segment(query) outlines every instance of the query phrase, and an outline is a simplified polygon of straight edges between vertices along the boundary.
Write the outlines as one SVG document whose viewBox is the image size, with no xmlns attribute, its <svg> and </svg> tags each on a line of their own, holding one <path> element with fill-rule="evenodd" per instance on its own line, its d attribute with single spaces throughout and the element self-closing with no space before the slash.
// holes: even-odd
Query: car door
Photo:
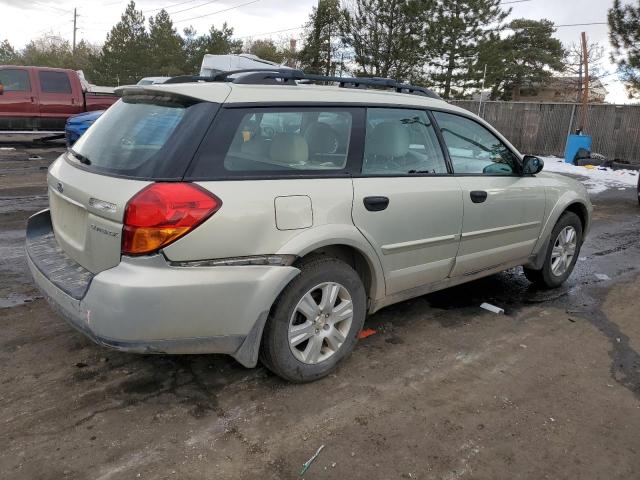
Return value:
<svg viewBox="0 0 640 480">
<path fill-rule="evenodd" d="M 0 84 L 2 84 L 2 92 L 0 95 L 0 130 L 25 130 L 34 128 L 38 110 L 38 105 L 36 97 L 32 89 L 32 83 L 28 68 L 0 68 Z"/>
<path fill-rule="evenodd" d="M 368 108 L 361 175 L 354 177 L 353 222 L 377 251 L 384 270 L 387 296 L 444 279 L 450 274 L 459 244 L 462 216 L 462 198 L 460 186 L 448 170 L 444 154 L 429 115 L 426 111 L 398 108 Z"/>
<path fill-rule="evenodd" d="M 545 210 L 545 190 L 541 182 L 534 176 L 520 174 L 521 167 L 519 158 L 497 135 L 475 120 L 465 116 L 442 112 L 433 112 L 448 150 L 455 176 L 461 188 L 464 208 L 461 242 L 452 276 L 468 275 L 505 264 L 528 259 L 540 234 Z"/>
<path fill-rule="evenodd" d="M 73 85 L 66 71 L 39 70 L 37 73 L 39 88 L 39 101 L 40 123 L 39 128 L 46 130 L 63 130 L 67 118 L 72 115 L 80 113 L 84 110 L 84 106 L 76 99 L 82 96 L 73 90 L 78 88 Z"/>
</svg>

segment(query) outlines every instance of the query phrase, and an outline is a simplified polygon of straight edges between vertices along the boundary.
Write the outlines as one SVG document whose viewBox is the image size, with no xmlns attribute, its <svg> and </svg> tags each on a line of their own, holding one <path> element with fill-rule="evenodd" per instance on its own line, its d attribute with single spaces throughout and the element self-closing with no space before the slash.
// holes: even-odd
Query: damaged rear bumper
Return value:
<svg viewBox="0 0 640 480">
<path fill-rule="evenodd" d="M 98 344 L 129 352 L 182 354 L 213 353 L 230 354 L 248 368 L 256 365 L 261 335 L 269 311 L 278 294 L 299 272 L 297 268 L 282 266 L 244 266 L 180 267 L 170 266 L 162 255 L 132 258 L 124 256 L 119 266 L 94 274 L 89 272 L 66 255 L 57 244 L 51 225 L 49 211 L 45 210 L 31 217 L 28 222 L 26 247 L 28 264 L 36 283 L 53 308 L 74 327 Z"/>
</svg>

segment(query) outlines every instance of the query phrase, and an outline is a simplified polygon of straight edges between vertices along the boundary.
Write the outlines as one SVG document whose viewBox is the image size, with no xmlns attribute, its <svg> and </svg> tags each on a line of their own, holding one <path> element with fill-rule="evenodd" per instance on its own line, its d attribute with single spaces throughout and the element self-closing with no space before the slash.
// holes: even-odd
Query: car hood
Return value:
<svg viewBox="0 0 640 480">
<path fill-rule="evenodd" d="M 72 116 L 67 119 L 67 124 L 73 125 L 74 124 L 80 124 L 86 122 L 93 122 L 103 114 L 105 110 L 86 112 Z"/>
</svg>

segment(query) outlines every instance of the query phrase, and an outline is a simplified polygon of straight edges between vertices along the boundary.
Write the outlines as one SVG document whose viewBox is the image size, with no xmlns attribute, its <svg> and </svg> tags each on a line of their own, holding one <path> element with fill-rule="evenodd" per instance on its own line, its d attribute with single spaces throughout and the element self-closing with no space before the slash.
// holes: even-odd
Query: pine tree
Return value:
<svg viewBox="0 0 640 480">
<path fill-rule="evenodd" d="M 156 16 L 149 18 L 149 36 L 151 68 L 155 75 L 162 76 L 175 76 L 183 73 L 184 65 L 184 54 L 183 50 L 184 40 L 177 32 L 169 15 L 163 8 Z"/>
<path fill-rule="evenodd" d="M 608 21 L 610 30 L 609 37 L 614 50 L 611 57 L 617 64 L 622 78 L 627 84 L 627 88 L 630 96 L 640 96 L 640 0 L 637 1 L 637 6 L 629 5 L 622 5 L 620 0 L 615 0 L 613 6 L 608 13 Z"/>
<path fill-rule="evenodd" d="M 424 59 L 424 52 L 422 46 L 422 31 L 425 15 L 429 10 L 432 0 L 353 0 L 343 11 L 341 23 L 341 33 L 344 43 L 354 50 L 355 60 L 359 67 L 357 74 L 367 76 L 390 77 L 400 80 L 410 80 L 418 74 Z"/>
<path fill-rule="evenodd" d="M 248 43 L 245 49 L 251 54 L 255 55 L 260 58 L 266 60 L 277 63 L 282 63 L 285 58 L 284 54 L 272 40 L 265 39 L 248 42 Z"/>
<path fill-rule="evenodd" d="M 149 36 L 145 27 L 145 19 L 141 11 L 136 10 L 134 1 L 131 0 L 122 16 L 120 21 L 109 32 L 102 50 L 98 69 L 99 81 L 108 84 L 134 84 L 141 78 L 151 74 L 151 58 L 149 54 Z"/>
<path fill-rule="evenodd" d="M 314 7 L 305 28 L 304 46 L 300 51 L 298 56 L 302 69 L 309 73 L 329 75 L 335 74 L 337 69 L 336 52 L 340 47 L 340 21 L 341 17 L 339 0 L 320 0 L 317 7 Z"/>
<path fill-rule="evenodd" d="M 204 54 L 236 54 L 241 53 L 243 45 L 242 40 L 233 40 L 233 28 L 230 28 L 225 22 L 219 30 L 212 25 L 208 33 L 198 37 L 195 30 L 191 27 L 186 28 L 184 31 L 185 38 L 184 43 L 184 51 L 185 61 L 184 72 L 190 74 L 195 74 L 199 72 Z"/>
<path fill-rule="evenodd" d="M 495 44 L 495 53 L 501 57 L 501 62 L 491 64 L 492 69 L 488 71 L 487 80 L 489 85 L 493 85 L 492 98 L 499 97 L 506 100 L 519 100 L 522 89 L 535 91 L 552 77 L 554 72 L 560 72 L 564 70 L 563 58 L 565 53 L 560 41 L 552 36 L 555 30 L 551 21 L 545 19 L 538 21 L 526 19 L 515 19 L 508 26 L 514 31 L 513 35 L 505 38 Z"/>
<path fill-rule="evenodd" d="M 482 74 L 475 66 L 481 44 L 487 44 L 495 36 L 494 31 L 501 29 L 501 23 L 511 11 L 500 7 L 500 0 L 438 0 L 436 6 L 431 13 L 425 33 L 427 48 L 431 57 L 428 62 L 432 81 L 441 92 L 444 98 L 462 96 L 471 88 L 476 88 Z"/>
</svg>

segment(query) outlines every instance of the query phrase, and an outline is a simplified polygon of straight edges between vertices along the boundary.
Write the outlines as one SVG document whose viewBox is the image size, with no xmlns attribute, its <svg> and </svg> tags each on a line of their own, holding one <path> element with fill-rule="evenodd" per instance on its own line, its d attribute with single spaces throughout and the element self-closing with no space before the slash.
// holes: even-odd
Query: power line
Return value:
<svg viewBox="0 0 640 480">
<path fill-rule="evenodd" d="M 174 24 L 179 23 L 185 22 L 213 15 L 242 7 L 248 5 L 256 3 L 261 0 L 253 0 L 248 2 L 244 3 L 231 7 L 206 14 L 193 17 L 185 19 L 179 20 L 173 22 Z"/>
<path fill-rule="evenodd" d="M 185 1 L 160 7 L 143 11 L 143 13 L 147 13 L 157 11 L 164 9 L 172 8 L 173 7 L 195 2 L 201 0 L 187 0 Z"/>
<path fill-rule="evenodd" d="M 503 2 L 502 1 L 501 5 L 514 4 L 518 3 L 522 3 L 531 1 L 533 0 L 511 0 L 513 1 Z"/>
<path fill-rule="evenodd" d="M 209 4 L 220 1 L 218 0 L 210 0 L 206 2 L 199 5 L 194 6 L 179 10 L 171 12 L 167 12 L 171 15 L 172 15 L 190 10 L 202 7 Z"/>
<path fill-rule="evenodd" d="M 252 38 L 274 34 L 288 32 L 288 31 L 301 30 L 305 28 L 306 27 L 293 27 L 295 28 L 291 28 L 274 31 L 269 32 L 265 32 L 256 34 L 237 37 L 233 38 L 239 39 Z"/>
</svg>

